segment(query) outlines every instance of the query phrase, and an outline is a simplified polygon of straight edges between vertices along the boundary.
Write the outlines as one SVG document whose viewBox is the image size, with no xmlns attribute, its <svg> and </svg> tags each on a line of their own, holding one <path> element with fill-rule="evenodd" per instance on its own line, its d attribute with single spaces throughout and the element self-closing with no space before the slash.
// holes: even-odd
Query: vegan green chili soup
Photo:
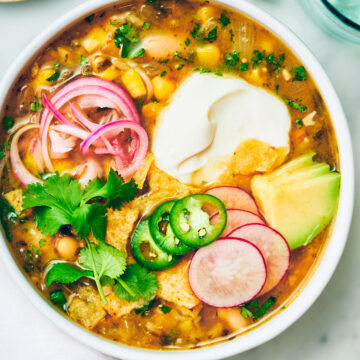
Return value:
<svg viewBox="0 0 360 360">
<path fill-rule="evenodd" d="M 338 200 L 340 181 L 337 144 L 327 109 L 309 73 L 289 48 L 264 27 L 243 15 L 209 2 L 147 0 L 130 2 L 109 7 L 80 20 L 41 52 L 20 77 L 12 89 L 1 117 L 3 129 L 1 156 L 1 220 L 17 261 L 40 292 L 72 320 L 99 335 L 132 346 L 154 349 L 192 348 L 232 338 L 261 324 L 268 316 L 284 309 L 315 268 L 326 245 Z"/>
</svg>

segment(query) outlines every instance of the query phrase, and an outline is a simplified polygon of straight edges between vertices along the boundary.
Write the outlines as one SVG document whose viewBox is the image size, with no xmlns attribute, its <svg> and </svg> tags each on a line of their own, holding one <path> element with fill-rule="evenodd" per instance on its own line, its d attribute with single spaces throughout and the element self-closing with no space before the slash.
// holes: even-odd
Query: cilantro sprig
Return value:
<svg viewBox="0 0 360 360">
<path fill-rule="evenodd" d="M 98 178 L 92 181 L 82 190 L 79 182 L 65 174 L 61 176 L 57 173 L 47 178 L 43 184 L 39 183 L 35 183 L 28 185 L 23 197 L 23 209 L 35 208 L 35 219 L 38 228 L 44 235 L 53 235 L 58 232 L 61 226 L 66 225 L 72 225 L 79 237 L 84 238 L 89 236 L 90 231 L 97 240 L 101 241 L 105 241 L 105 237 L 107 221 L 106 214 L 108 208 L 120 209 L 124 203 L 132 200 L 135 196 L 137 189 L 137 185 L 133 179 L 124 184 L 122 177 L 113 170 L 110 170 L 107 182 L 105 184 Z M 99 199 L 106 203 L 93 202 Z"/>
<path fill-rule="evenodd" d="M 101 298 L 105 305 L 107 301 L 102 288 L 103 285 L 114 285 L 114 292 L 120 299 L 124 299 L 128 301 L 136 301 L 140 298 L 148 300 L 155 294 L 158 288 L 158 283 L 156 274 L 149 271 L 136 264 L 126 266 L 126 254 L 106 243 L 100 243 L 96 246 L 88 242 L 88 246 L 80 251 L 79 261 L 83 269 L 64 263 L 53 263 L 47 274 L 46 282 L 46 286 L 50 286 L 54 282 L 65 284 L 72 283 L 84 277 L 94 280 L 96 284 Z"/>
</svg>

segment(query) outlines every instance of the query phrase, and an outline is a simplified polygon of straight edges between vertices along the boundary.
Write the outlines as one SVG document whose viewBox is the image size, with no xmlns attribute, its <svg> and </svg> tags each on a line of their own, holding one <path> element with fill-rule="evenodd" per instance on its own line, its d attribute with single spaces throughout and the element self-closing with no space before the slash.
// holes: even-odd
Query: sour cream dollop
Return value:
<svg viewBox="0 0 360 360">
<path fill-rule="evenodd" d="M 291 124 L 290 116 L 287 108 L 283 102 L 275 96 L 264 90 L 254 86 L 239 78 L 221 77 L 215 75 L 195 73 L 189 76 L 180 86 L 171 98 L 168 106 L 163 109 L 159 115 L 153 136 L 152 147 L 156 163 L 159 168 L 182 182 L 196 185 L 205 180 L 212 183 L 225 170 L 233 153 L 239 144 L 248 139 L 256 139 L 277 148 L 289 146 L 289 132 Z"/>
</svg>

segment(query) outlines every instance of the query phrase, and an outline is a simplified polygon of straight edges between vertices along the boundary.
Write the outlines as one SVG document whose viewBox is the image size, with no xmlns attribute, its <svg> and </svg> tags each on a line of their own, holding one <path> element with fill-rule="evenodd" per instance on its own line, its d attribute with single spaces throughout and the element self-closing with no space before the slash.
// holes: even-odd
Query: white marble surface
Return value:
<svg viewBox="0 0 360 360">
<path fill-rule="evenodd" d="M 355 211 L 350 236 L 341 262 L 333 278 L 321 296 L 308 312 L 297 322 L 280 336 L 257 348 L 232 358 L 232 360 L 262 360 L 266 359 L 291 360 L 313 359 L 322 360 L 352 360 L 359 359 L 360 347 L 360 242 L 358 237 L 360 233 L 360 198 L 357 190 L 355 202 Z M 96 360 L 109 358 L 84 346 L 60 331 L 35 308 L 13 282 L 4 266 L 0 262 L 0 359 L 21 360 L 19 359 L 56 360 L 79 359 Z M 296 0 L 251 0 L 255 3 L 289 26 L 305 42 L 318 58 L 328 74 L 339 95 L 347 115 L 352 136 L 356 167 L 356 183 L 358 183 L 360 172 L 360 47 L 340 42 L 329 37 L 316 27 L 306 15 Z M 29 0 L 25 3 L 9 4 L 0 4 L 0 78 L 23 47 L 57 17 L 86 0 Z"/>
</svg>

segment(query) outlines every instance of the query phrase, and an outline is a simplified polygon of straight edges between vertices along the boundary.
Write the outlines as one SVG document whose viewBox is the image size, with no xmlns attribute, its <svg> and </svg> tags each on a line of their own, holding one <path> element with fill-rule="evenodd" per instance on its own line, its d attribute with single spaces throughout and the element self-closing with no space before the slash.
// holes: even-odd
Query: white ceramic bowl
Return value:
<svg viewBox="0 0 360 360">
<path fill-rule="evenodd" d="M 103 353 L 127 360 L 157 360 L 166 359 L 178 360 L 186 358 L 188 360 L 209 360 L 223 358 L 246 351 L 263 343 L 278 335 L 292 324 L 310 307 L 320 294 L 330 279 L 337 265 L 343 251 L 346 241 L 352 216 L 354 193 L 354 180 L 353 159 L 350 136 L 345 116 L 338 98 L 329 80 L 321 66 L 304 44 L 287 28 L 282 24 L 263 11 L 243 0 L 224 0 L 218 2 L 245 14 L 262 24 L 274 33 L 281 39 L 294 51 L 313 78 L 318 87 L 331 115 L 337 138 L 339 149 L 342 180 L 339 207 L 331 238 L 321 262 L 314 274 L 303 290 L 287 309 L 283 311 L 252 331 L 234 339 L 217 345 L 198 349 L 179 351 L 162 351 L 144 350 L 130 347 L 107 340 L 88 331 L 70 321 L 59 311 L 45 300 L 28 280 L 25 275 L 17 265 L 11 253 L 3 232 L 0 241 L 0 252 L 2 261 L 5 262 L 10 272 L 32 302 L 51 320 L 71 336 Z M 93 0 L 85 3 L 60 18 L 34 40 L 28 46 L 17 58 L 7 72 L 0 86 L 0 109 L 4 108 L 5 98 L 9 90 L 27 64 L 31 61 L 38 50 L 55 38 L 65 28 L 77 20 L 86 16 L 103 7 L 119 1 L 111 0 Z"/>
</svg>

